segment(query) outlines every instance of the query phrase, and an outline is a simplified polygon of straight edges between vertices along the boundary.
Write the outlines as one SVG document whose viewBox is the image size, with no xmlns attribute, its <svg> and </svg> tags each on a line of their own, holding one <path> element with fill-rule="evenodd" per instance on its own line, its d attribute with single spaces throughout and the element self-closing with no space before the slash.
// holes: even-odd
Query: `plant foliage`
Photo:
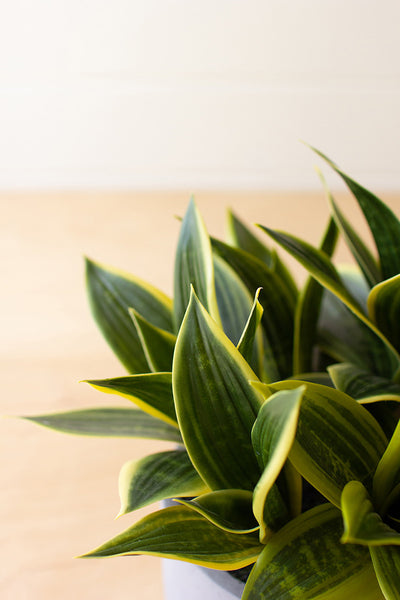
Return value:
<svg viewBox="0 0 400 600">
<path fill-rule="evenodd" d="M 105 408 L 28 418 L 53 429 L 80 434 L 154 437 L 175 443 L 172 449 L 124 464 L 119 479 L 122 515 L 161 499 L 176 498 L 176 506 L 155 511 L 86 557 L 144 554 L 172 558 L 222 570 L 250 569 L 242 600 L 347 600 L 353 596 L 365 600 L 400 599 L 400 433 L 397 408 L 400 401 L 400 222 L 383 202 L 341 171 L 332 161 L 318 153 L 344 180 L 364 214 L 377 248 L 370 250 L 327 190 L 330 218 L 318 248 L 290 234 L 259 225 L 261 230 L 305 267 L 309 276 L 300 292 L 282 258 L 229 211 L 229 244 L 210 237 L 193 199 L 181 224 L 175 266 L 173 302 L 156 288 L 128 274 L 87 260 L 87 286 L 93 314 L 103 334 L 129 374 L 118 378 L 89 381 L 99 391 L 122 396 L 134 405 L 125 409 Z M 349 271 L 335 267 L 332 258 L 339 235 L 343 237 L 354 257 L 356 267 Z"/>
</svg>

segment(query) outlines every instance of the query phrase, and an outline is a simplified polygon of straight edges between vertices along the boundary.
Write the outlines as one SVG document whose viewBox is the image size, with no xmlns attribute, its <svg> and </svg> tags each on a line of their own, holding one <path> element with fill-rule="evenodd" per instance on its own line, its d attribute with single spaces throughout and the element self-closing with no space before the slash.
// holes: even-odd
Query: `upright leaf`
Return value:
<svg viewBox="0 0 400 600">
<path fill-rule="evenodd" d="M 340 511 L 329 504 L 323 504 L 304 513 L 286 525 L 270 539 L 258 559 L 248 579 L 243 595 L 241 600 L 332 600 L 348 600 L 352 598 L 367 600 L 382 600 L 367 549 L 356 545 L 340 545 L 341 517 Z"/>
<path fill-rule="evenodd" d="M 122 533 L 93 551 L 81 558 L 129 555 L 144 554 L 180 560 L 197 564 L 214 569 L 225 570 L 238 569 L 253 563 L 256 559 L 263 547 L 258 541 L 258 534 L 236 534 L 225 531 L 217 527 L 199 513 L 184 506 L 176 506 L 152 513 Z"/>
<path fill-rule="evenodd" d="M 387 502 L 390 497 L 390 494 L 400 482 L 400 463 L 399 459 L 400 451 L 400 421 L 399 421 L 386 449 L 382 456 L 375 473 L 373 483 L 374 495 L 374 499 L 379 510 L 383 512 L 387 510 L 388 506 Z"/>
<path fill-rule="evenodd" d="M 150 455 L 138 460 L 129 461 L 123 465 L 119 477 L 119 490 L 121 505 L 119 516 L 125 514 L 154 502 L 177 496 L 196 496 L 207 491 L 207 487 L 196 472 L 185 450 L 174 450 Z"/>
<path fill-rule="evenodd" d="M 313 371 L 313 352 L 317 339 L 317 327 L 319 314 L 323 296 L 324 289 L 318 281 L 312 277 L 309 276 L 300 294 L 296 307 L 294 326 L 293 375 L 301 373 Z M 331 218 L 328 225 L 321 242 L 320 249 L 329 256 L 332 256 L 337 243 L 338 231 L 334 221 Z"/>
<path fill-rule="evenodd" d="M 257 374 L 261 374 L 263 367 L 263 342 L 261 332 L 258 328 L 263 314 L 263 309 L 258 299 L 261 289 L 259 288 L 256 292 L 251 311 L 237 345 L 239 351 L 249 364 L 253 366 Z"/>
<path fill-rule="evenodd" d="M 318 155 L 324 159 L 343 180 L 353 194 L 364 214 L 375 241 L 380 259 L 380 263 L 383 279 L 387 279 L 400 273 L 400 255 L 399 250 L 400 228 L 400 222 L 388 206 L 372 193 L 363 187 L 344 173 L 326 156 L 314 148 L 312 148 Z"/>
<path fill-rule="evenodd" d="M 149 371 L 149 367 L 136 329 L 128 313 L 128 308 L 132 307 L 153 325 L 168 331 L 172 331 L 172 304 L 170 299 L 154 287 L 126 273 L 86 259 L 86 277 L 88 294 L 91 308 L 94 317 L 105 338 L 118 358 L 130 373 L 140 373 Z"/>
<path fill-rule="evenodd" d="M 263 469 L 263 473 L 254 490 L 253 505 L 254 514 L 260 525 L 260 538 L 262 542 L 267 535 L 268 525 L 264 520 L 264 507 L 272 487 L 275 483 L 287 459 L 295 437 L 300 408 L 301 399 L 306 388 L 302 386 L 296 389 L 278 392 L 265 401 L 257 417 L 252 433 L 252 440 L 255 453 Z M 289 490 L 289 494 L 292 494 L 293 490 Z"/>
<path fill-rule="evenodd" d="M 185 313 L 190 297 L 190 289 L 192 285 L 201 301 L 214 319 L 219 323 L 219 315 L 215 289 L 213 261 L 210 240 L 201 216 L 192 197 L 182 223 L 175 260 L 174 275 L 174 317 L 176 330 L 178 330 Z"/>
<path fill-rule="evenodd" d="M 266 359 L 264 363 L 265 375 L 271 381 L 282 379 L 292 374 L 293 333 L 296 296 L 289 292 L 287 286 L 277 274 L 258 259 L 243 250 L 231 247 L 218 240 L 212 239 L 213 249 L 236 271 L 253 296 L 258 288 L 262 287 L 263 291 L 260 301 L 264 310 L 262 318 L 262 323 L 266 338 L 265 349 Z"/>
<path fill-rule="evenodd" d="M 261 398 L 248 382 L 257 378 L 239 352 L 209 315 L 192 291 L 190 302 L 177 339 L 173 365 L 173 387 L 176 411 L 181 432 L 190 457 L 199 474 L 212 490 L 234 488 L 252 490 L 259 477 L 260 473 L 251 444 L 251 430 L 261 403 Z"/>
</svg>

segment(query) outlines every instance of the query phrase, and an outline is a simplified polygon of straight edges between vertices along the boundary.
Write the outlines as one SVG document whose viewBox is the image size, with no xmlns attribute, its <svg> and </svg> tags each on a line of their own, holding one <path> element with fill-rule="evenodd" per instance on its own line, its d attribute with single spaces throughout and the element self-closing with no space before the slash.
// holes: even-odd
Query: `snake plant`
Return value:
<svg viewBox="0 0 400 600">
<path fill-rule="evenodd" d="M 172 449 L 123 464 L 119 480 L 121 515 L 166 498 L 175 498 L 175 505 L 151 513 L 85 557 L 147 554 L 195 563 L 213 569 L 225 570 L 246 580 L 242 600 L 347 600 L 352 597 L 365 600 L 400 599 L 400 428 L 397 408 L 400 397 L 400 222 L 385 204 L 321 155 L 346 183 L 365 216 L 375 242 L 377 256 L 366 245 L 327 189 L 330 214 L 319 248 L 289 234 L 261 226 L 257 238 L 232 211 L 228 214 L 229 238 L 227 243 L 210 237 L 193 199 L 182 221 L 175 262 L 173 301 L 153 286 L 127 273 L 87 260 L 87 286 L 93 315 L 109 344 L 129 374 L 116 378 L 87 381 L 95 389 L 127 398 L 127 408 L 101 408 L 28 418 L 45 426 L 71 433 L 144 437 L 170 441 Z M 270 238 L 293 256 L 308 270 L 308 278 L 301 291 L 276 250 L 264 242 Z M 352 269 L 335 268 L 332 258 L 339 235 L 345 239 L 356 261 Z"/>
</svg>

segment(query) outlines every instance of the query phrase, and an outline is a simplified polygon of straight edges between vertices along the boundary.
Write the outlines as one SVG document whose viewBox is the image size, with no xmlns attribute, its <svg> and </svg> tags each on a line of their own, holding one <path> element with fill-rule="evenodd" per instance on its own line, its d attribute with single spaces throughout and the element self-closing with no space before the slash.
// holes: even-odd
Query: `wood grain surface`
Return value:
<svg viewBox="0 0 400 600">
<path fill-rule="evenodd" d="M 47 193 L 0 194 L 1 300 L 1 403 L 0 440 L 1 462 L 0 496 L 0 597 L 4 600 L 101 600 L 162 599 L 160 559 L 148 557 L 79 560 L 74 557 L 88 551 L 130 525 L 138 516 L 127 515 L 115 521 L 119 506 L 117 483 L 119 469 L 125 461 L 164 448 L 165 444 L 147 441 L 83 438 L 60 434 L 13 417 L 100 405 L 126 405 L 126 401 L 99 393 L 79 381 L 83 379 L 109 377 L 124 373 L 99 333 L 91 318 L 85 297 L 82 254 L 128 270 L 171 293 L 174 254 L 179 228 L 178 216 L 183 215 L 189 198 L 189 193 Z M 221 193 L 202 192 L 196 198 L 210 233 L 223 236 L 225 208 L 230 206 L 249 223 L 259 222 L 277 228 L 286 229 L 317 243 L 327 220 L 328 210 L 323 194 Z M 340 194 L 343 207 L 354 221 L 362 221 L 349 196 Z M 400 194 L 385 194 L 385 199 L 400 214 Z M 346 260 L 349 256 L 341 245 L 338 260 Z M 297 268 L 299 282 L 305 275 Z"/>
</svg>

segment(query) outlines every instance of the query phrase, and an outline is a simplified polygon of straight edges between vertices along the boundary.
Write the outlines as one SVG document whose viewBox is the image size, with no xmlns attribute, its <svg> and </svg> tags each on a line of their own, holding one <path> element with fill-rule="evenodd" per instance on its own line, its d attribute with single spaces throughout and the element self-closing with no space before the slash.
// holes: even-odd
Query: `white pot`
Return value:
<svg viewBox="0 0 400 600">
<path fill-rule="evenodd" d="M 175 560 L 163 559 L 164 600 L 237 600 L 241 598 L 245 585 L 226 572 L 207 569 L 185 562 Z"/>
</svg>

